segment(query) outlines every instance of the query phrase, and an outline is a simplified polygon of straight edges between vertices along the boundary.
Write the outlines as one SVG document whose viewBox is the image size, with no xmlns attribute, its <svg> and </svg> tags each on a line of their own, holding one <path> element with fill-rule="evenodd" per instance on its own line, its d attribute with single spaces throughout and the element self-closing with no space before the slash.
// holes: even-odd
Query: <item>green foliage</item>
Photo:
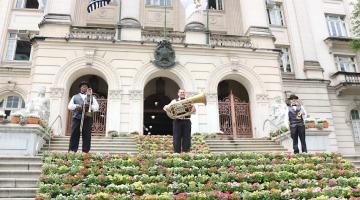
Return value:
<svg viewBox="0 0 360 200">
<path fill-rule="evenodd" d="M 360 0 L 356 0 L 358 1 L 354 4 L 354 8 L 351 19 L 352 23 L 352 27 L 354 34 L 356 38 L 352 41 L 351 46 L 354 50 L 360 50 Z"/>
</svg>

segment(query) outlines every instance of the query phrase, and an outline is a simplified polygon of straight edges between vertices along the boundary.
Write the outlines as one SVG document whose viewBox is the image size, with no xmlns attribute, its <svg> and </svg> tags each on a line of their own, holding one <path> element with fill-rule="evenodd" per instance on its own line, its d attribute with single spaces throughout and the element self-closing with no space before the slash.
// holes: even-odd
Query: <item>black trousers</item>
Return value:
<svg viewBox="0 0 360 200">
<path fill-rule="evenodd" d="M 85 117 L 84 119 L 82 133 L 82 141 L 83 139 L 82 150 L 83 152 L 87 153 L 90 151 L 91 145 L 91 131 L 92 127 L 93 119 L 89 117 Z M 79 144 L 80 134 L 80 126 L 81 120 L 79 119 L 73 118 L 72 121 L 72 129 L 71 134 L 69 147 L 69 151 L 72 151 L 77 152 Z"/>
<path fill-rule="evenodd" d="M 179 119 L 175 119 L 173 122 L 173 141 L 174 153 L 189 152 L 190 152 L 191 146 L 191 123 L 190 119 L 185 119 L 183 120 Z"/>
<path fill-rule="evenodd" d="M 298 142 L 298 138 L 300 138 L 302 150 L 303 153 L 307 152 L 307 148 L 305 138 L 305 126 L 303 125 L 297 125 L 293 127 L 290 126 L 291 135 L 293 142 L 293 149 L 295 154 L 299 153 Z"/>
</svg>

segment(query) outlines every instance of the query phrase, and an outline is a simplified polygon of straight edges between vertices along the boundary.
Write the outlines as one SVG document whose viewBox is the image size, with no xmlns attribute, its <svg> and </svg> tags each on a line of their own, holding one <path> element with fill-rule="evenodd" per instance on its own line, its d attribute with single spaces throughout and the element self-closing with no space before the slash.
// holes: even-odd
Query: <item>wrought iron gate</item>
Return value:
<svg viewBox="0 0 360 200">
<path fill-rule="evenodd" d="M 251 121 L 250 112 L 250 108 L 249 103 L 242 101 L 231 93 L 230 95 L 223 100 L 219 100 L 219 110 L 220 124 L 220 128 L 223 133 L 227 135 L 233 135 L 234 137 L 247 138 L 252 138 Z"/>
<path fill-rule="evenodd" d="M 106 121 L 107 103 L 107 99 L 101 98 L 97 99 L 96 99 L 99 105 L 99 111 L 94 113 L 93 119 L 92 132 L 92 136 L 105 136 L 106 126 Z M 68 118 L 67 135 L 71 135 L 71 132 L 72 116 L 70 111 Z"/>
</svg>

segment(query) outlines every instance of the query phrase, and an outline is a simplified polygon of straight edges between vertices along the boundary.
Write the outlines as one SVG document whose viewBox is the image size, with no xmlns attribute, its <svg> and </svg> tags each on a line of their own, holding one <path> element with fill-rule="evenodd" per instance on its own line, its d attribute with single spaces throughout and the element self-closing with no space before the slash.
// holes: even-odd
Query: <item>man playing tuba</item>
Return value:
<svg viewBox="0 0 360 200">
<path fill-rule="evenodd" d="M 192 113 L 196 112 L 194 105 L 191 105 L 191 111 L 190 115 L 185 116 L 180 118 L 175 118 L 173 121 L 173 143 L 174 153 L 189 152 L 190 152 L 191 146 L 191 124 L 190 117 Z M 165 105 L 163 109 L 168 113 L 172 112 L 170 106 L 171 108 L 171 105 L 177 102 L 185 99 L 186 93 L 184 89 L 179 89 L 178 92 L 178 98 L 171 101 L 169 105 Z"/>
</svg>

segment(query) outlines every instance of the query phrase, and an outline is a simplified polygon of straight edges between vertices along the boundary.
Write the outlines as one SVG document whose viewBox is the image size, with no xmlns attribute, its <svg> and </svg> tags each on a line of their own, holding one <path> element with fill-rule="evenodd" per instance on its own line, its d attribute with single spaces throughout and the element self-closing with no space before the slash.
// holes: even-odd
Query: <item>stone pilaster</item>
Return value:
<svg viewBox="0 0 360 200">
<path fill-rule="evenodd" d="M 129 0 L 125 0 L 121 1 L 121 19 L 118 25 L 119 31 L 119 39 L 123 40 L 132 41 L 141 41 L 141 24 L 139 18 L 140 20 L 140 0 L 135 0 L 127 1 Z"/>
</svg>

